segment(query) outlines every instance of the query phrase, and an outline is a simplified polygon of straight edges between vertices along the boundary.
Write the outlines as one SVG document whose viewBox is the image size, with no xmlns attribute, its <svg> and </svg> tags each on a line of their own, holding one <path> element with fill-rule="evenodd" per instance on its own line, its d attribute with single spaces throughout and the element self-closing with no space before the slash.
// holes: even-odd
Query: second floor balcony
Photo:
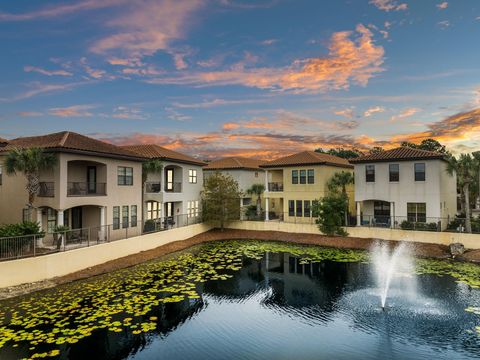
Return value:
<svg viewBox="0 0 480 360">
<path fill-rule="evenodd" d="M 283 182 L 272 182 L 268 183 L 268 191 L 275 192 L 283 192 Z"/>
<path fill-rule="evenodd" d="M 169 192 L 178 193 L 182 192 L 182 183 L 180 182 L 175 182 L 169 183 L 167 182 L 165 186 L 165 192 Z"/>
<path fill-rule="evenodd" d="M 67 196 L 106 196 L 106 183 L 92 182 L 68 182 L 67 187 Z"/>
<path fill-rule="evenodd" d="M 146 182 L 145 185 L 145 193 L 160 193 L 161 191 L 161 183 L 159 182 Z"/>
<path fill-rule="evenodd" d="M 55 195 L 55 183 L 53 182 L 41 182 L 39 183 L 40 187 L 37 196 L 40 197 L 54 197 Z"/>
</svg>

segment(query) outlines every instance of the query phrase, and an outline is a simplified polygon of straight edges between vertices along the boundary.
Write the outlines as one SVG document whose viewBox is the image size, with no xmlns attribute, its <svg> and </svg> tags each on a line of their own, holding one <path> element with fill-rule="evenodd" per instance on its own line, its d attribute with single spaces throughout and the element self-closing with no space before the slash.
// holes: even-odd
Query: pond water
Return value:
<svg viewBox="0 0 480 360">
<path fill-rule="evenodd" d="M 392 359 L 480 359 L 480 266 L 436 260 L 417 259 L 413 273 L 400 275 L 417 280 L 415 290 L 402 288 L 402 281 L 392 285 L 385 312 L 381 310 L 379 294 L 367 252 L 329 249 L 273 242 L 243 241 L 219 242 L 197 246 L 186 251 L 109 274 L 0 302 L 0 359 L 38 358 L 87 359 Z"/>
</svg>

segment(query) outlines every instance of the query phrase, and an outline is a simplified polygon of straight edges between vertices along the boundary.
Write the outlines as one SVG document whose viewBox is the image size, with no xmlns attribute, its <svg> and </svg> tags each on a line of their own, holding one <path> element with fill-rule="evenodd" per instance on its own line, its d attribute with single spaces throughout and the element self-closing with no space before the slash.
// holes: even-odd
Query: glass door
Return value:
<svg viewBox="0 0 480 360">
<path fill-rule="evenodd" d="M 96 182 L 97 174 L 97 170 L 95 166 L 88 166 L 87 171 L 87 191 L 89 194 L 93 194 L 97 192 L 96 190 L 97 180 Z"/>
</svg>

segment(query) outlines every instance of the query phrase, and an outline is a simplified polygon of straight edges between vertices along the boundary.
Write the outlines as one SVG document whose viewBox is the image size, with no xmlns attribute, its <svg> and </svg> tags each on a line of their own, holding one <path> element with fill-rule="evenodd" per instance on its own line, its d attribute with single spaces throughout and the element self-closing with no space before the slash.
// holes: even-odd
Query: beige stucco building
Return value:
<svg viewBox="0 0 480 360">
<path fill-rule="evenodd" d="M 357 225 L 365 224 L 389 227 L 400 227 L 404 221 L 415 223 L 436 223 L 444 230 L 450 220 L 455 217 L 457 209 L 457 198 L 456 175 L 447 174 L 447 161 L 443 154 L 405 147 L 398 148 L 350 160 L 355 167 L 355 198 L 357 210 Z"/>
<path fill-rule="evenodd" d="M 320 199 L 327 194 L 327 182 L 335 173 L 344 171 L 353 173 L 353 167 L 347 160 L 331 155 L 309 151 L 305 151 L 268 162 L 260 166 L 266 170 L 265 182 L 267 190 L 264 195 L 265 200 L 266 220 L 281 219 L 291 222 L 312 222 L 312 206 L 315 201 Z M 350 213 L 354 213 L 353 186 L 349 186 L 347 190 L 349 197 Z"/>
<path fill-rule="evenodd" d="M 0 224 L 17 223 L 28 219 L 39 222 L 43 230 L 51 234 L 58 225 L 64 225 L 72 229 L 88 229 L 88 235 L 91 240 L 103 240 L 109 236 L 113 239 L 123 237 L 127 230 L 130 237 L 141 233 L 141 185 L 142 158 L 129 151 L 113 145 L 75 133 L 66 131 L 42 136 L 26 137 L 9 140 L 0 147 Z M 25 188 L 26 182 L 24 174 L 7 175 L 3 163 L 9 150 L 16 148 L 29 148 L 32 147 L 42 148 L 46 152 L 55 154 L 57 163 L 53 170 L 40 172 L 40 190 L 33 204 L 33 209 L 27 209 L 28 194 Z"/>
<path fill-rule="evenodd" d="M 143 192 L 143 221 L 155 221 L 163 228 L 175 226 L 181 226 L 196 222 L 200 219 L 201 207 L 201 192 L 203 188 L 203 170 L 204 162 L 190 156 L 153 144 L 133 145 L 121 147 L 144 158 L 144 160 L 155 159 L 159 160 L 163 166 L 161 172 L 148 174 Z"/>
</svg>

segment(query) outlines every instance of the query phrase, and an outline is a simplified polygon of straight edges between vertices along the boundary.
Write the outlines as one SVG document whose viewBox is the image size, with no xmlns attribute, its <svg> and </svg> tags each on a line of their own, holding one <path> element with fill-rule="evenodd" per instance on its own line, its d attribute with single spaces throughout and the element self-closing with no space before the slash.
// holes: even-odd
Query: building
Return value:
<svg viewBox="0 0 480 360">
<path fill-rule="evenodd" d="M 335 173 L 344 171 L 353 172 L 353 166 L 345 159 L 331 155 L 312 151 L 304 151 L 269 162 L 260 166 L 266 170 L 265 178 L 267 190 L 264 195 L 266 199 L 266 213 L 265 220 L 278 218 L 286 221 L 307 222 L 312 222 L 312 205 L 314 201 L 324 197 L 327 193 L 327 182 Z M 350 211 L 354 212 L 353 187 L 348 187 L 350 203 Z"/>
<path fill-rule="evenodd" d="M 143 200 L 144 204 L 143 209 L 143 219 L 146 221 L 154 221 L 164 228 L 186 225 L 190 222 L 197 221 L 200 215 L 201 207 L 201 193 L 203 186 L 203 172 L 202 168 L 206 165 L 204 162 L 184 154 L 176 152 L 154 144 L 147 144 L 143 145 L 138 145 L 124 146 L 123 149 L 130 151 L 146 159 L 156 159 L 161 161 L 163 166 L 161 173 L 155 174 L 148 174 L 144 188 Z"/>
<path fill-rule="evenodd" d="M 265 185 L 265 170 L 260 167 L 266 161 L 241 157 L 227 157 L 216 160 L 209 163 L 204 168 L 204 176 L 207 177 L 211 174 L 218 172 L 229 175 L 238 182 L 240 190 L 243 194 L 240 205 L 243 209 L 247 206 L 256 204 L 257 198 L 246 192 L 254 185 L 257 184 Z"/>
<path fill-rule="evenodd" d="M 114 237 L 125 233 L 125 228 L 133 235 L 141 232 L 139 213 L 141 209 L 141 180 L 142 158 L 128 150 L 72 132 L 65 131 L 41 136 L 25 137 L 9 140 L 0 147 L 0 224 L 16 223 L 29 219 L 38 222 L 44 231 L 52 234 L 57 225 L 64 225 L 72 229 L 88 229 L 91 239 L 104 240 L 106 236 Z M 56 155 L 57 163 L 53 170 L 40 172 L 40 190 L 34 202 L 33 209 L 28 209 L 28 194 L 25 188 L 26 180 L 24 174 L 7 175 L 2 165 L 8 152 L 15 148 L 24 149 L 34 147 L 41 148 Z"/>
<path fill-rule="evenodd" d="M 456 176 L 447 174 L 447 162 L 444 154 L 405 147 L 398 148 L 349 160 L 355 166 L 355 198 L 357 210 L 357 225 L 365 224 L 389 227 L 404 227 L 408 225 L 405 221 L 412 223 L 438 223 L 443 230 L 447 225 L 449 220 L 455 216 L 457 207 Z"/>
</svg>

